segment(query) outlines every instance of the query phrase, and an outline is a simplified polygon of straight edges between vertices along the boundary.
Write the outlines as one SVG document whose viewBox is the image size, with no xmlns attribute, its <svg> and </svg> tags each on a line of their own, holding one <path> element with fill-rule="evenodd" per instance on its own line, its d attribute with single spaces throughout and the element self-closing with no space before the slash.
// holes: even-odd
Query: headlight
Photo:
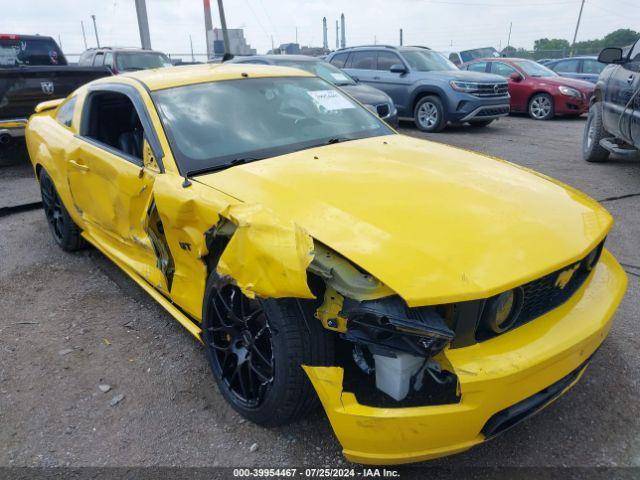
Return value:
<svg viewBox="0 0 640 480">
<path fill-rule="evenodd" d="M 573 88 L 565 86 L 561 86 L 560 85 L 559 90 L 563 95 L 580 98 L 581 97 L 581 93 L 577 90 Z"/>
<path fill-rule="evenodd" d="M 498 334 L 504 332 L 513 326 L 519 315 L 522 305 L 523 296 L 521 288 L 517 288 L 500 294 L 493 297 L 487 301 L 482 317 L 482 323 L 490 330 Z"/>
<path fill-rule="evenodd" d="M 450 81 L 450 85 L 454 90 L 462 92 L 468 92 L 466 93 L 477 91 L 479 87 L 478 83 L 474 82 L 468 82 L 452 80 Z"/>
</svg>

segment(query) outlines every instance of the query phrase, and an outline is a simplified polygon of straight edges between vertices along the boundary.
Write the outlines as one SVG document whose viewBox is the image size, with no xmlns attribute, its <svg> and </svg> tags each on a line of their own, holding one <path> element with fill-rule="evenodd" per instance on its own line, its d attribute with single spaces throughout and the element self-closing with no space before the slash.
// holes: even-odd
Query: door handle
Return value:
<svg viewBox="0 0 640 480">
<path fill-rule="evenodd" d="M 376 76 L 375 77 L 374 75 L 373 80 L 380 80 L 380 77 Z"/>
<path fill-rule="evenodd" d="M 630 84 L 632 83 L 634 79 L 634 75 L 630 75 L 627 80 L 627 83 Z"/>
<path fill-rule="evenodd" d="M 86 165 L 79 163 L 78 162 L 74 160 L 70 160 L 69 162 L 71 165 L 79 170 L 84 171 L 89 171 L 89 167 Z"/>
</svg>

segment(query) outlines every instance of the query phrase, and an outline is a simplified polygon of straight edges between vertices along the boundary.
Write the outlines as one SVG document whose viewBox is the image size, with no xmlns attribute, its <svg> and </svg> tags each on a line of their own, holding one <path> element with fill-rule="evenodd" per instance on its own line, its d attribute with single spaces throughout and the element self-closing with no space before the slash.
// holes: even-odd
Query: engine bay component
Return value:
<svg viewBox="0 0 640 480">
<path fill-rule="evenodd" d="M 418 386 L 417 391 L 421 385 L 422 375 L 424 375 L 425 358 L 420 357 L 405 353 L 398 353 L 393 357 L 376 354 L 373 355 L 375 363 L 376 387 L 397 401 L 403 400 L 409 392 L 410 388 L 414 385 Z"/>
</svg>

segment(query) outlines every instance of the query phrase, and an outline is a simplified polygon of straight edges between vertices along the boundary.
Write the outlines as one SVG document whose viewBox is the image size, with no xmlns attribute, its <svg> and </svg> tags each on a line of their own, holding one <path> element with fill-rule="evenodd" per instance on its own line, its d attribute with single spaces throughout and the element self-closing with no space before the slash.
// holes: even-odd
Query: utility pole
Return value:
<svg viewBox="0 0 640 480">
<path fill-rule="evenodd" d="M 328 45 L 327 26 L 327 22 L 326 17 L 323 17 L 323 49 L 326 53 L 328 50 Z"/>
<path fill-rule="evenodd" d="M 274 42 L 273 35 L 271 35 L 271 48 L 272 46 L 271 50 L 272 54 L 275 53 Z"/>
<path fill-rule="evenodd" d="M 510 41 L 512 30 L 512 22 L 510 22 L 509 32 L 508 36 L 507 45 L 505 46 L 511 46 Z"/>
<path fill-rule="evenodd" d="M 192 62 L 195 62 L 195 58 L 194 54 L 192 38 L 191 33 L 189 36 L 190 44 L 191 56 Z"/>
<path fill-rule="evenodd" d="M 85 31 L 84 25 L 82 20 L 81 22 L 81 26 L 83 38 L 85 50 L 88 48 L 87 43 Z"/>
<path fill-rule="evenodd" d="M 151 50 L 151 45 L 147 13 L 146 4 L 146 0 L 135 0 L 135 4 L 140 36 L 142 49 L 147 50 Z"/>
<path fill-rule="evenodd" d="M 58 44 L 61 49 L 62 49 L 63 46 L 62 43 L 60 34 L 58 34 Z"/>
<path fill-rule="evenodd" d="M 402 46 L 403 46 L 403 30 L 404 29 L 400 28 L 399 33 L 399 45 Z"/>
<path fill-rule="evenodd" d="M 579 28 L 584 5 L 586 0 L 582 0 L 580 9 L 575 30 L 571 47 L 571 51 L 570 56 L 573 56 L 574 54 L 575 45 Z"/>
<path fill-rule="evenodd" d="M 378 36 L 374 35 L 374 45 L 377 45 L 377 37 Z"/>
<path fill-rule="evenodd" d="M 203 0 L 204 15 L 205 27 L 206 51 L 207 55 L 207 60 L 210 60 L 213 56 L 214 52 L 212 51 L 213 39 L 212 37 L 210 43 L 209 39 L 210 31 L 213 36 L 212 25 L 212 20 L 211 13 L 210 0 Z"/>
<path fill-rule="evenodd" d="M 296 25 L 295 30 L 295 42 L 297 45 L 298 41 L 298 29 Z"/>
<path fill-rule="evenodd" d="M 97 27 L 96 22 L 96 16 L 92 14 L 91 16 L 93 23 L 95 36 L 96 38 L 97 47 L 100 48 L 100 44 L 99 40 Z"/>
<path fill-rule="evenodd" d="M 219 11 L 221 26 L 223 34 L 224 46 L 224 53 L 227 54 L 233 53 L 230 51 L 232 46 L 230 46 L 228 33 L 225 15 L 223 5 L 223 0 L 217 0 Z"/>
<path fill-rule="evenodd" d="M 343 13 L 341 15 L 341 47 L 344 48 L 346 47 L 346 34 L 345 21 L 345 17 Z"/>
<path fill-rule="evenodd" d="M 339 31 L 338 20 L 336 20 L 336 38 L 335 36 L 336 51 L 339 47 Z"/>
</svg>

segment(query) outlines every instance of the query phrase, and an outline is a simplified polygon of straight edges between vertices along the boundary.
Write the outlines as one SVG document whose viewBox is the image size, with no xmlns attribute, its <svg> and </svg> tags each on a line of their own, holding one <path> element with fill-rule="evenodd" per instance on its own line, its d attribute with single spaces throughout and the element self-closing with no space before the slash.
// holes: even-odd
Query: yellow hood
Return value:
<svg viewBox="0 0 640 480">
<path fill-rule="evenodd" d="M 273 210 L 281 218 L 295 221 L 313 237 L 332 248 L 382 281 L 401 296 L 412 306 L 443 303 L 487 297 L 542 276 L 582 258 L 604 238 L 612 224 L 612 217 L 593 200 L 573 189 L 503 161 L 460 149 L 399 135 L 391 135 L 316 148 L 235 167 L 216 173 L 197 177 L 198 181 L 249 203 L 258 203 Z"/>
</svg>

